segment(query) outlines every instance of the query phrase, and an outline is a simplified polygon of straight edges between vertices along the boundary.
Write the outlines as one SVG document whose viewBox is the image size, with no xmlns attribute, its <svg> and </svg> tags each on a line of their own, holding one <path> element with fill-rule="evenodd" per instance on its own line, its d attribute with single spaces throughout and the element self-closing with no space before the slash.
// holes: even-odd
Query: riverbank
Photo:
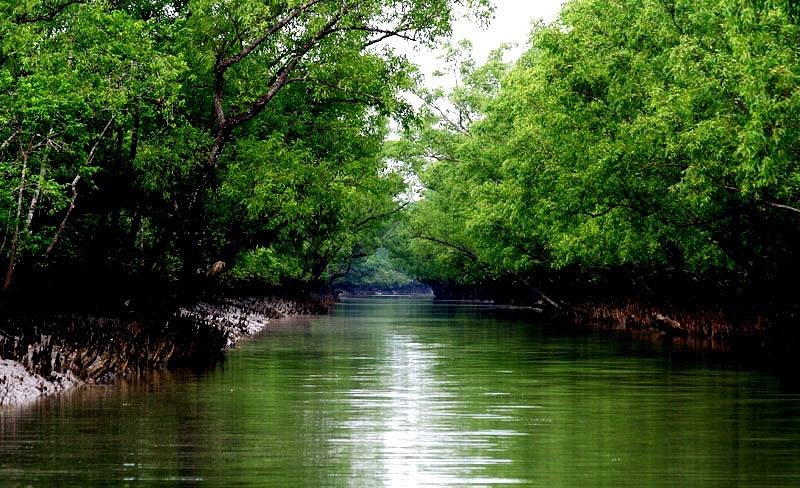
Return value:
<svg viewBox="0 0 800 488">
<path fill-rule="evenodd" d="M 667 342 L 675 347 L 700 353 L 709 352 L 727 354 L 740 353 L 769 360 L 783 361 L 793 356 L 800 345 L 800 335 L 797 330 L 798 315 L 795 311 L 780 308 L 768 309 L 742 304 L 730 304 L 726 305 L 703 303 L 690 304 L 658 303 L 631 299 L 588 300 L 573 304 L 563 314 L 563 320 L 575 326 L 621 332 L 636 339 L 659 342 Z"/>
<path fill-rule="evenodd" d="M 66 374 L 54 373 L 48 379 L 30 372 L 19 362 L 0 358 L 0 406 L 22 404 L 39 397 L 52 394 L 84 384 L 84 383 L 68 371 Z"/>
<path fill-rule="evenodd" d="M 800 308 L 792 299 L 767 293 L 733 293 L 730 287 L 718 287 L 709 283 L 697 283 L 690 280 L 666 281 L 648 288 L 646 294 L 609 278 L 601 284 L 589 285 L 575 281 L 555 281 L 538 288 L 522 282 L 494 283 L 481 286 L 463 286 L 441 283 L 432 285 L 438 300 L 447 299 L 485 301 L 501 306 L 532 307 L 551 317 L 566 327 L 578 327 L 605 330 L 632 337 L 637 340 L 660 343 L 668 342 L 671 346 L 699 353 L 754 353 L 759 357 L 781 356 L 785 358 L 795 354 L 800 345 Z"/>
<path fill-rule="evenodd" d="M 70 316 L 26 317 L 6 318 L 0 329 L 0 405 L 18 405 L 84 384 L 110 384 L 121 378 L 130 379 L 141 377 L 151 371 L 182 365 L 211 364 L 221 358 L 224 352 L 243 338 L 263 330 L 271 320 L 292 316 L 325 313 L 331 302 L 328 298 L 310 295 L 302 298 L 270 297 L 230 297 L 179 308 L 164 320 L 159 318 Z"/>
</svg>

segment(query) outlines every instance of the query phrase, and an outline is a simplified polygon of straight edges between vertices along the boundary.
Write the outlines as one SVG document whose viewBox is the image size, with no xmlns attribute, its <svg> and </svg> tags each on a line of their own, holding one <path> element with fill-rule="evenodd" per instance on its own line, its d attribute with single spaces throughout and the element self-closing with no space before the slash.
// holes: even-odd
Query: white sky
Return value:
<svg viewBox="0 0 800 488">
<path fill-rule="evenodd" d="M 512 43 L 517 43 L 524 48 L 534 20 L 542 20 L 549 22 L 555 20 L 564 0 L 495 0 L 495 18 L 487 29 L 482 29 L 467 19 L 463 19 L 454 25 L 454 41 L 466 38 L 473 41 L 476 57 L 480 61 L 484 60 L 489 52 L 505 42 Z"/>
<path fill-rule="evenodd" d="M 474 21 L 465 17 L 455 23 L 452 43 L 468 38 L 473 44 L 473 55 L 478 63 L 484 62 L 490 52 L 504 43 L 516 44 L 518 47 L 510 52 L 506 60 L 515 60 L 523 51 L 526 46 L 533 21 L 542 20 L 549 22 L 555 20 L 564 0 L 495 0 L 495 18 L 488 27 L 481 27 Z M 444 66 L 439 58 L 441 51 L 432 51 L 423 49 L 414 51 L 412 59 L 421 66 L 423 72 L 428 79 L 428 84 L 435 86 L 450 85 L 448 80 L 433 80 L 430 75 L 436 70 Z"/>
<path fill-rule="evenodd" d="M 511 50 L 506 57 L 506 61 L 514 61 L 524 52 L 532 26 L 534 21 L 542 20 L 546 22 L 553 22 L 560 11 L 564 0 L 494 0 L 495 8 L 494 18 L 488 26 L 481 26 L 477 21 L 464 16 L 453 25 L 453 36 L 450 42 L 454 44 L 463 39 L 472 41 L 474 58 L 480 65 L 486 60 L 490 52 L 504 43 L 515 44 L 516 48 Z M 424 84 L 431 88 L 440 88 L 449 89 L 457 85 L 457 80 L 452 76 L 436 77 L 432 74 L 438 70 L 445 71 L 446 66 L 441 57 L 444 53 L 443 49 L 432 50 L 400 41 L 395 47 L 408 55 L 410 59 L 420 67 L 425 79 Z M 414 106 L 418 108 L 421 101 L 410 93 L 406 99 Z M 390 138 L 398 137 L 396 124 L 392 121 Z"/>
</svg>

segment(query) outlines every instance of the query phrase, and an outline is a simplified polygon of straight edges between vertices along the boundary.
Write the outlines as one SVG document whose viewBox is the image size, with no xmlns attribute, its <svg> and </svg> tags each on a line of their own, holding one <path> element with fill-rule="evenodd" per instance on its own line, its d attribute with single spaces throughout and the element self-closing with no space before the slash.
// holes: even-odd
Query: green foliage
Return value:
<svg viewBox="0 0 800 488">
<path fill-rule="evenodd" d="M 382 40 L 414 38 L 431 45 L 447 35 L 456 4 L 467 4 L 478 17 L 490 13 L 487 1 L 422 0 L 314 1 L 116 0 L 108 2 L 0 2 L 0 260 L 5 270 L 4 289 L 17 277 L 34 290 L 38 273 L 95 273 L 95 281 L 122 283 L 133 277 L 183 285 L 202 282 L 213 262 L 228 263 L 227 282 L 334 282 L 355 268 L 363 280 L 401 280 L 374 250 L 386 242 L 414 276 L 431 281 L 471 284 L 497 280 L 523 280 L 556 270 L 676 270 L 700 277 L 725 276 L 755 284 L 800 272 L 799 232 L 800 38 L 796 5 L 789 1 L 745 2 L 734 0 L 571 0 L 556 23 L 534 27 L 529 49 L 515 65 L 505 64 L 501 47 L 481 66 L 470 57 L 468 42 L 451 47 L 446 55 L 461 83 L 449 93 L 415 87 L 413 64 Z M 390 116 L 408 128 L 402 140 L 385 143 Z M 424 186 L 420 202 L 404 191 L 409 174 L 417 173 Z M 416 92 L 424 107 L 415 117 L 401 92 Z"/>
<path fill-rule="evenodd" d="M 728 273 L 748 282 L 790 276 L 800 263 L 796 248 L 800 171 L 798 167 L 800 32 L 790 2 L 611 0 L 574 0 L 567 3 L 557 23 L 533 29 L 530 48 L 509 72 L 497 71 L 495 58 L 482 68 L 462 61 L 459 69 L 466 82 L 446 98 L 454 112 L 430 115 L 425 123 L 408 134 L 402 144 L 408 160 L 418 160 L 427 197 L 412 210 L 409 223 L 411 267 L 422 278 L 471 283 L 506 276 L 521 278 L 557 269 L 675 269 L 703 277 Z M 497 75 L 482 83 L 487 71 Z"/>
<path fill-rule="evenodd" d="M 336 285 L 343 286 L 370 287 L 389 290 L 411 285 L 416 282 L 400 269 L 386 248 L 378 248 L 375 252 L 364 259 L 356 262 L 343 278 L 336 281 Z"/>
<path fill-rule="evenodd" d="M 97 4 L 72 4 L 50 18 L 51 5 L 18 4 L 0 24 L 0 170 L 2 174 L 0 220 L 3 244 L 0 254 L 8 259 L 5 286 L 9 284 L 15 267 L 29 258 L 40 258 L 51 251 L 61 232 L 59 222 L 66 224 L 78 191 L 104 169 L 101 160 L 110 135 L 130 122 L 130 113 L 148 110 L 154 116 L 164 117 L 176 103 L 176 81 L 183 69 L 179 58 L 158 53 L 146 24 Z"/>
<path fill-rule="evenodd" d="M 34 1 L 0 3 L 0 263 L 5 271 L 4 287 L 36 288 L 36 280 L 58 283 L 47 269 L 69 281 L 70 273 L 79 272 L 85 281 L 121 283 L 152 280 L 187 288 L 203 280 L 212 262 L 228 262 L 227 280 L 276 285 L 282 280 L 324 282 L 337 278 L 353 259 L 372 252 L 401 203 L 394 199 L 404 188 L 402 176 L 387 170 L 382 146 L 390 117 L 407 118 L 410 107 L 399 94 L 413 86 L 414 65 L 383 40 L 413 38 L 430 45 L 449 33 L 455 5 L 466 4 L 480 17 L 491 11 L 486 0 L 342 1 L 248 0 L 112 0 L 108 2 Z"/>
<path fill-rule="evenodd" d="M 234 265 L 230 271 L 230 275 L 234 280 L 247 283 L 256 283 L 273 286 L 278 285 L 287 280 L 302 280 L 305 276 L 301 262 L 291 256 L 277 252 L 272 248 L 258 248 L 252 250 L 242 251 L 237 257 Z"/>
</svg>

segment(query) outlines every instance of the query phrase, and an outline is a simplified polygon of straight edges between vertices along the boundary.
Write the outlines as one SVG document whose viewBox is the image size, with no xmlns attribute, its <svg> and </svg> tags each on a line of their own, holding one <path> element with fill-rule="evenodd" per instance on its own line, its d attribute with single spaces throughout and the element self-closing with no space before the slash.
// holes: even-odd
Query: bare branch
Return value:
<svg viewBox="0 0 800 488">
<path fill-rule="evenodd" d="M 352 26 L 345 26 L 334 29 L 334 31 L 345 32 L 359 31 L 373 33 L 382 35 L 375 39 L 367 41 L 364 47 L 375 44 L 388 38 L 395 37 L 412 42 L 416 42 L 420 41 L 416 37 L 406 34 L 405 31 L 410 31 L 410 27 L 401 26 L 396 29 L 385 29 L 363 25 L 356 25 Z"/>
<path fill-rule="evenodd" d="M 78 197 L 77 186 L 81 179 L 80 173 L 78 173 L 72 181 L 71 184 L 71 189 L 72 197 L 66 212 L 49 245 L 45 252 L 46 256 L 50 254 L 58 243 L 58 241 L 66 226 L 70 216 L 76 205 L 76 202 Z M 88 155 L 86 164 L 91 165 L 96 155 L 100 143 L 104 137 L 115 118 L 113 115 L 105 126 L 97 140 Z"/>
<path fill-rule="evenodd" d="M 419 94 L 414 93 L 417 97 L 424 105 L 438 113 L 442 120 L 448 124 L 453 129 L 465 135 L 469 135 L 470 133 L 469 128 L 463 125 L 463 118 L 459 110 L 459 121 L 457 122 L 452 120 L 450 115 L 449 115 L 440 107 Z"/>
<path fill-rule="evenodd" d="M 224 110 L 223 95 L 225 81 L 224 76 L 227 69 L 239 62 L 255 50 L 265 42 L 273 35 L 282 29 L 292 21 L 315 5 L 323 0 L 310 0 L 305 3 L 289 11 L 286 16 L 272 24 L 264 33 L 249 44 L 241 48 L 238 53 L 230 57 L 225 58 L 222 52 L 218 55 L 214 72 L 214 115 L 217 123 L 221 128 L 229 124 Z M 211 166 L 215 166 L 217 155 L 209 158 Z M 269 65 L 271 66 L 277 64 L 277 60 Z"/>
<path fill-rule="evenodd" d="M 22 146 L 22 141 L 19 142 L 20 150 L 20 154 L 22 158 L 23 165 L 21 170 L 20 183 L 17 201 L 16 218 L 15 216 L 16 228 L 14 234 L 14 241 L 16 241 L 19 231 L 19 225 L 20 221 L 23 197 L 26 185 L 29 158 L 30 152 L 26 151 Z"/>
<path fill-rule="evenodd" d="M 796 213 L 800 213 L 800 208 L 789 205 L 762 199 L 759 203 L 775 208 L 790 211 Z M 741 193 L 741 190 L 735 187 L 726 185 L 724 188 L 734 192 Z"/>
<path fill-rule="evenodd" d="M 680 25 L 677 20 L 677 15 L 676 11 L 677 7 L 674 1 L 660 0 L 660 2 L 670 17 L 672 22 L 676 29 L 679 34 L 684 34 L 683 29 Z"/>
<path fill-rule="evenodd" d="M 219 126 L 224 126 L 227 122 L 224 110 L 223 101 L 224 77 L 224 70 L 220 69 L 215 69 L 214 96 L 214 115 L 216 122 Z"/>
<path fill-rule="evenodd" d="M 22 203 L 27 175 L 28 165 L 28 159 L 29 153 L 25 151 L 22 146 L 22 142 L 18 141 L 20 152 L 23 162 L 20 179 L 20 185 L 17 200 L 16 213 L 14 221 L 14 229 L 12 237 L 7 266 L 2 288 L 5 292 L 11 285 L 16 265 L 16 261 L 20 235 L 20 221 L 22 209 Z"/>
<path fill-rule="evenodd" d="M 11 220 L 12 210 L 9 206 L 7 214 L 7 223 L 4 232 L 3 240 L 0 244 L 0 254 L 1 256 L 6 246 L 11 226 L 10 224 Z"/>
<path fill-rule="evenodd" d="M 343 9 L 296 50 L 294 55 L 290 58 L 278 72 L 273 79 L 267 92 L 256 100 L 251 106 L 242 112 L 228 119 L 223 128 L 229 130 L 248 121 L 256 116 L 263 111 L 266 106 L 275 96 L 289 81 L 289 76 L 297 66 L 305 55 L 309 52 L 323 39 L 333 32 L 333 28 L 344 16 L 349 9 Z"/>
<path fill-rule="evenodd" d="M 17 127 L 12 134 L 1 144 L 0 145 L 0 151 L 5 150 L 6 148 L 21 131 L 21 129 Z"/>
<path fill-rule="evenodd" d="M 362 50 L 379 43 L 389 38 L 394 37 L 390 34 L 386 34 L 378 37 L 370 40 L 361 45 Z"/>
<path fill-rule="evenodd" d="M 338 279 L 346 276 L 351 270 L 354 263 L 358 260 L 368 257 L 368 254 L 361 250 L 359 250 L 354 252 L 346 258 L 346 266 L 340 266 L 338 271 L 332 274 L 328 279 L 328 283 L 331 284 Z"/>
<path fill-rule="evenodd" d="M 397 213 L 401 211 L 409 205 L 412 201 L 406 201 L 401 205 L 387 212 L 381 214 L 377 214 L 369 216 L 364 219 L 356 224 L 354 228 L 357 230 L 361 228 L 370 222 L 375 220 L 384 218 L 392 215 Z"/>
<path fill-rule="evenodd" d="M 30 233 L 30 228 L 41 193 L 42 187 L 43 185 L 47 167 L 44 163 L 42 163 L 34 194 L 31 199 L 24 227 L 26 232 Z"/>
<path fill-rule="evenodd" d="M 92 164 L 100 143 L 104 137 L 116 117 L 113 114 L 103 129 L 98 139 L 93 146 L 87 158 L 87 164 Z"/>
<path fill-rule="evenodd" d="M 80 174 L 77 174 L 71 183 L 72 198 L 66 212 L 49 245 L 45 252 L 46 256 L 50 254 L 58 243 L 60 236 L 64 230 L 71 214 L 75 207 L 77 198 L 78 197 L 77 186 L 81 178 Z"/>
<path fill-rule="evenodd" d="M 545 294 L 538 288 L 530 284 L 529 280 L 525 279 L 522 279 L 521 282 L 530 289 L 534 292 L 538 294 L 541 298 L 557 310 L 561 310 L 561 306 L 554 300 L 549 297 Z"/>
<path fill-rule="evenodd" d="M 768 201 L 763 201 L 763 203 L 774 208 L 776 208 L 791 211 L 796 213 L 800 213 L 800 208 L 774 202 Z"/>
</svg>

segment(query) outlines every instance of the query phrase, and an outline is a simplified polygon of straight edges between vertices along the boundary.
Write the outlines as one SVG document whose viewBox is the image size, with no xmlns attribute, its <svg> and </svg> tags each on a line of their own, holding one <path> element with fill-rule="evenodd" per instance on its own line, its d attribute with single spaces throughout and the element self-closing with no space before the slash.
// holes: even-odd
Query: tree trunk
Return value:
<svg viewBox="0 0 800 488">
<path fill-rule="evenodd" d="M 22 202 L 24 194 L 27 176 L 28 164 L 28 159 L 26 151 L 22 151 L 22 160 L 23 164 L 21 172 L 20 183 L 17 201 L 17 206 L 15 220 L 15 227 L 12 238 L 8 264 L 2 288 L 4 292 L 10 288 L 16 264 L 20 233 L 20 221 L 22 210 Z"/>
<path fill-rule="evenodd" d="M 44 178 L 46 173 L 46 167 L 43 163 L 39 175 L 39 177 L 36 184 L 36 188 L 33 196 L 32 196 L 27 215 L 24 228 L 26 232 L 30 233 L 30 229 L 35 213 L 36 208 L 40 197 Z"/>
<path fill-rule="evenodd" d="M 4 292 L 10 288 L 13 277 L 14 270 L 16 265 L 17 239 L 18 235 L 15 235 L 11 247 L 8 265 L 4 280 L 3 287 Z"/>
</svg>

